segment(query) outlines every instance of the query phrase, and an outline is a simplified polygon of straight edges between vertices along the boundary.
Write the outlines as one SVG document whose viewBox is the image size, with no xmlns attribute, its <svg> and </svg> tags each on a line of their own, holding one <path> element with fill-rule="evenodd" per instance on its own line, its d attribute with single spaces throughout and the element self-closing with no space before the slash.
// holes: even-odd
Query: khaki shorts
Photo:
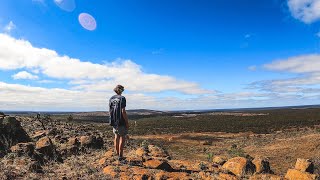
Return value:
<svg viewBox="0 0 320 180">
<path fill-rule="evenodd" d="M 126 136 L 128 133 L 127 128 L 124 126 L 119 126 L 117 129 L 113 128 L 113 133 L 116 135 L 122 136 Z"/>
</svg>

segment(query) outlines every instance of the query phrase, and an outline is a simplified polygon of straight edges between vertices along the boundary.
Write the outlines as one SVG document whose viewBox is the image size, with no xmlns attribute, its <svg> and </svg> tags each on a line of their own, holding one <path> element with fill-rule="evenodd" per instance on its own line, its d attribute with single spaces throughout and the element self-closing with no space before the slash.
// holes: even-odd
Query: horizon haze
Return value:
<svg viewBox="0 0 320 180">
<path fill-rule="evenodd" d="M 0 109 L 11 111 L 107 111 L 109 97 L 113 95 L 113 88 L 119 83 L 125 87 L 124 95 L 127 99 L 127 109 L 151 109 L 168 111 L 183 110 L 250 108 L 292 106 L 320 104 L 320 0 L 268 0 L 254 1 L 242 0 L 238 1 L 180 0 L 171 1 L 167 0 L 110 1 L 42 0 L 23 0 L 19 1 L 5 0 L 0 3 Z"/>
</svg>

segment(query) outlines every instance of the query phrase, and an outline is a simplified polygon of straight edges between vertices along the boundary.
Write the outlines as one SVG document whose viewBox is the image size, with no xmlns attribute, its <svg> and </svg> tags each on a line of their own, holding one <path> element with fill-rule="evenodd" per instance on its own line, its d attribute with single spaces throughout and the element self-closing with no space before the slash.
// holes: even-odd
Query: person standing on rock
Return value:
<svg viewBox="0 0 320 180">
<path fill-rule="evenodd" d="M 116 95 L 112 96 L 109 101 L 109 106 L 110 124 L 113 128 L 113 132 L 115 135 L 114 143 L 115 151 L 116 151 L 118 156 L 119 156 L 119 160 L 123 160 L 123 150 L 125 143 L 126 137 L 128 133 L 129 126 L 128 119 L 125 108 L 126 108 L 126 99 L 122 94 L 124 90 L 124 88 L 122 85 L 118 85 L 114 88 L 114 93 L 115 91 Z"/>
</svg>

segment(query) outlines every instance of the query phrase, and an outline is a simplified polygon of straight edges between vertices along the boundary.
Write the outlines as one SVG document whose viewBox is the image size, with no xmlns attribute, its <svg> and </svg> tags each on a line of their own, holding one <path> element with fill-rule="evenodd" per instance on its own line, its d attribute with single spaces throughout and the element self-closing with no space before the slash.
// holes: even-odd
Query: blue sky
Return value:
<svg viewBox="0 0 320 180">
<path fill-rule="evenodd" d="M 318 104 L 320 93 L 318 85 L 320 81 L 320 22 L 320 0 L 265 0 L 257 1 L 241 0 L 237 1 L 225 0 L 163 0 L 111 1 L 97 0 L 93 1 L 77 0 L 21 0 L 17 1 L 3 0 L 0 7 L 0 76 L 0 103 L 4 106 L 0 109 L 15 110 L 67 110 L 86 111 L 106 109 L 106 102 L 116 84 L 123 84 L 126 88 L 129 109 L 144 108 L 166 110 L 277 106 L 289 105 Z M 86 30 L 79 22 L 78 16 L 82 13 L 88 13 L 95 19 L 97 26 L 95 30 Z"/>
</svg>

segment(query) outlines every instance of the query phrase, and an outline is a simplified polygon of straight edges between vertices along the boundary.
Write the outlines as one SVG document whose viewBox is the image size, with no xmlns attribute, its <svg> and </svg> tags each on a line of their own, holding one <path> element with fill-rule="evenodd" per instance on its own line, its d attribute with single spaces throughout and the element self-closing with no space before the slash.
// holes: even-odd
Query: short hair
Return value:
<svg viewBox="0 0 320 180">
<path fill-rule="evenodd" d="M 118 94 L 120 94 L 124 91 L 124 87 L 122 85 L 118 85 L 114 88 L 114 92 Z"/>
</svg>

